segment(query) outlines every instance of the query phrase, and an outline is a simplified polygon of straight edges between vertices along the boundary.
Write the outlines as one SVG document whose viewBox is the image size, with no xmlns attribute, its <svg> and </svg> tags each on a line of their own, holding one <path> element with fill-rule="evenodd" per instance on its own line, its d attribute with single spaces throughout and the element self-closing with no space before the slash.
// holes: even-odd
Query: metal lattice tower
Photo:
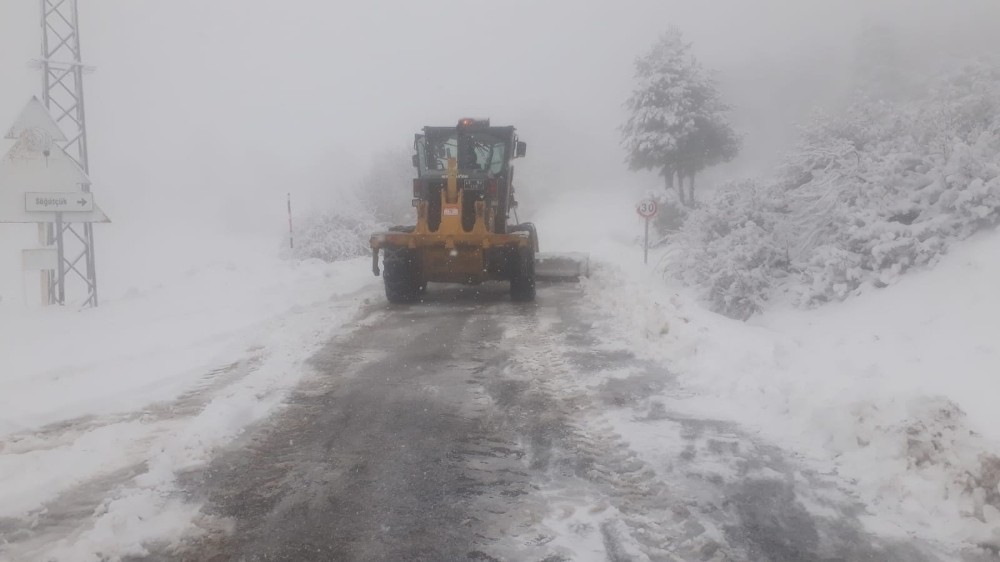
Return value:
<svg viewBox="0 0 1000 562">
<path fill-rule="evenodd" d="M 89 176 L 89 168 L 83 82 L 84 67 L 81 54 L 77 0 L 41 0 L 42 50 L 41 68 L 43 76 L 42 101 L 69 139 L 62 147 Z M 49 302 L 65 304 L 66 280 L 69 276 L 86 282 L 87 296 L 83 306 L 98 306 L 97 280 L 95 266 L 93 225 L 89 223 L 58 223 L 48 225 L 47 240 L 49 244 L 57 243 L 59 250 L 59 275 L 49 280 Z M 91 185 L 82 185 L 83 191 L 90 192 Z"/>
</svg>

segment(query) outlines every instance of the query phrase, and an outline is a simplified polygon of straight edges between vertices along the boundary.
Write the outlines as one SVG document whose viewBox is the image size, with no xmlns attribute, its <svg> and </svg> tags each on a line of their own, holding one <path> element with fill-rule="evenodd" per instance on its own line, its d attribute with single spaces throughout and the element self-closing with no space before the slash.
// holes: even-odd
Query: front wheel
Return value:
<svg viewBox="0 0 1000 562">
<path fill-rule="evenodd" d="M 527 248 L 518 250 L 514 255 L 511 270 L 510 293 L 512 301 L 525 302 L 533 301 L 536 296 L 534 260 L 534 253 L 533 249 Z"/>
<path fill-rule="evenodd" d="M 383 265 L 383 278 L 387 300 L 392 303 L 412 303 L 417 301 L 424 285 L 420 280 L 415 252 L 407 248 L 392 248 L 386 247 L 384 251 Z"/>
</svg>

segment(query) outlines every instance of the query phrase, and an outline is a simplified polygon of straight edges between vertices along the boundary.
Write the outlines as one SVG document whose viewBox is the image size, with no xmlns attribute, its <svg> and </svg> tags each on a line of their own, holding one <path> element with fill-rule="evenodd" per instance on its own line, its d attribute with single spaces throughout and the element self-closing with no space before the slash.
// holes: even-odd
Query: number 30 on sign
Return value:
<svg viewBox="0 0 1000 562">
<path fill-rule="evenodd" d="M 658 211 L 656 200 L 648 199 L 640 202 L 637 206 L 637 211 L 640 216 L 648 219 L 656 215 Z"/>
</svg>

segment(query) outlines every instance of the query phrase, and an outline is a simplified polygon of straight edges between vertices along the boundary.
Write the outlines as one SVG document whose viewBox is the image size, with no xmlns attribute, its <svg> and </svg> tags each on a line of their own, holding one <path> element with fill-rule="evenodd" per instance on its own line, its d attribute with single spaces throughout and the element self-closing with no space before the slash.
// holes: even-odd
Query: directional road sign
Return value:
<svg viewBox="0 0 1000 562">
<path fill-rule="evenodd" d="M 93 193 L 80 192 L 76 193 L 56 192 L 30 192 L 25 194 L 25 211 L 30 212 L 56 212 L 73 213 L 93 211 L 94 207 Z M 71 217 L 68 222 L 72 221 Z"/>
<path fill-rule="evenodd" d="M 43 105 L 36 99 L 32 99 L 24 108 L 16 121 L 6 132 L 5 137 L 16 141 L 5 156 L 0 156 L 0 223 L 56 223 L 58 213 L 67 213 L 63 220 L 68 223 L 91 223 L 110 222 L 105 213 L 95 204 L 89 188 L 91 181 L 85 172 L 58 142 L 66 138 Z"/>
<path fill-rule="evenodd" d="M 18 140 L 27 132 L 32 131 L 40 133 L 48 137 L 51 141 L 64 142 L 68 140 L 63 132 L 37 97 L 33 97 L 28 103 L 8 130 L 4 138 Z"/>
</svg>

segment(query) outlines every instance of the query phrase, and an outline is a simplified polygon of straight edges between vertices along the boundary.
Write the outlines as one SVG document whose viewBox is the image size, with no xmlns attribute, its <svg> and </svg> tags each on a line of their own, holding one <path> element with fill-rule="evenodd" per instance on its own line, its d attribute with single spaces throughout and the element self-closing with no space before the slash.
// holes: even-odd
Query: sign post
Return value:
<svg viewBox="0 0 1000 562">
<path fill-rule="evenodd" d="M 637 206 L 637 213 L 644 218 L 645 224 L 644 247 L 644 265 L 648 265 L 649 231 L 649 224 L 651 219 L 657 214 L 658 210 L 657 204 L 654 199 L 646 199 L 639 202 Z"/>
<path fill-rule="evenodd" d="M 60 304 L 65 304 L 65 265 L 63 215 L 62 211 L 55 214 L 56 243 L 58 266 L 58 277 L 56 286 L 55 286 L 57 302 Z"/>
</svg>

